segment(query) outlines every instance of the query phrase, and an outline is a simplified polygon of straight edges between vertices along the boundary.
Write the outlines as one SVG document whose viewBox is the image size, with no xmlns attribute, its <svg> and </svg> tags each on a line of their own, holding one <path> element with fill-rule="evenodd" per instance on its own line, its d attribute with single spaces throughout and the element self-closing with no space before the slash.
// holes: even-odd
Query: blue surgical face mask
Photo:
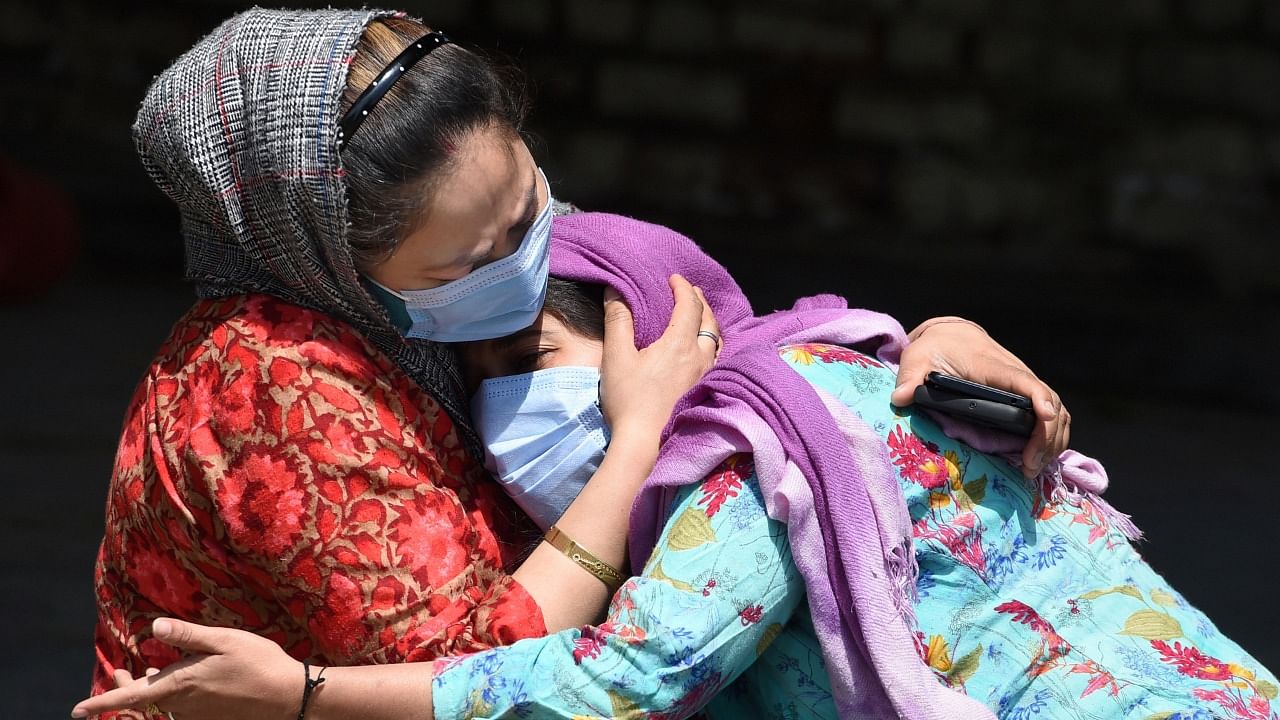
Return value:
<svg viewBox="0 0 1280 720">
<path fill-rule="evenodd" d="M 485 466 L 500 482 L 520 507 L 544 530 L 548 529 L 563 513 L 599 467 L 609 440 L 609 432 L 598 404 L 600 375 L 598 369 L 590 367 L 559 367 L 483 381 L 472 401 L 472 416 L 486 451 Z"/>
<path fill-rule="evenodd" d="M 372 294 L 384 305 L 399 329 L 408 337 L 445 342 L 476 341 L 504 336 L 532 325 L 542 306 L 547 287 L 552 209 L 553 204 L 548 184 L 547 202 L 538 214 L 513 254 L 478 268 L 461 278 L 431 289 L 395 291 L 367 278 Z M 539 175 L 546 184 L 545 176 L 539 170 Z"/>
</svg>

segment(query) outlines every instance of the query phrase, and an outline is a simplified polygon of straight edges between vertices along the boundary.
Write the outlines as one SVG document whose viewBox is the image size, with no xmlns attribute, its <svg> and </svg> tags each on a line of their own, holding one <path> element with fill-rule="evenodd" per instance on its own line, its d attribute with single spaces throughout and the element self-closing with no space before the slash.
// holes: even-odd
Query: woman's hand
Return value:
<svg viewBox="0 0 1280 720">
<path fill-rule="evenodd" d="M 152 628 L 156 638 L 172 646 L 194 653 L 160 671 L 135 679 L 122 669 L 116 672 L 117 688 L 80 702 L 72 711 L 72 717 L 81 718 L 113 710 L 143 710 L 152 705 L 183 720 L 242 718 L 293 720 L 297 715 L 303 686 L 303 669 L 301 663 L 287 656 L 280 647 L 268 639 L 237 629 L 204 626 L 162 617 L 154 622 Z"/>
<path fill-rule="evenodd" d="M 719 337 L 719 326 L 701 291 L 679 275 L 673 275 L 668 279 L 675 301 L 672 317 L 662 336 L 643 350 L 636 350 L 632 314 L 615 291 L 608 287 L 605 294 L 605 333 L 601 375 L 601 407 L 614 437 L 631 433 L 657 441 L 680 397 L 690 390 L 713 365 L 719 349 L 719 342 L 698 333 L 705 330 Z"/>
<path fill-rule="evenodd" d="M 652 470 L 659 454 L 661 434 L 679 398 L 696 384 L 714 363 L 719 343 L 699 334 L 700 330 L 719 335 L 718 325 L 701 293 L 678 274 L 669 279 L 675 301 L 672 319 L 661 337 L 643 350 L 636 350 L 632 315 L 615 291 L 605 290 L 605 332 L 601 370 L 601 408 L 611 431 L 610 445 L 599 467 L 554 526 L 612 568 L 625 568 L 628 521 L 632 500 Z M 542 542 L 512 575 L 537 602 L 549 633 L 599 620 L 611 593 L 608 586 L 551 545 Z"/>
<path fill-rule="evenodd" d="M 1049 459 L 1055 458 L 1069 446 L 1071 417 L 1056 392 L 1042 381 L 1019 359 L 991 338 L 980 326 L 958 318 L 937 318 L 927 321 L 909 334 L 910 342 L 902 355 L 896 388 L 892 395 L 892 402 L 899 407 L 911 405 L 915 388 L 923 383 L 928 372 L 936 371 L 1030 397 L 1038 421 L 1023 451 L 1023 472 L 1028 478 L 1037 475 Z"/>
</svg>

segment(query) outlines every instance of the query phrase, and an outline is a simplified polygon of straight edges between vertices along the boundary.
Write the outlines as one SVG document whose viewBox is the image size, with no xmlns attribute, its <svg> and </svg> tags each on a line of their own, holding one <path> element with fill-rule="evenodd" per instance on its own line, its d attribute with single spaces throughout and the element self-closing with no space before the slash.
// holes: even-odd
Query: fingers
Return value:
<svg viewBox="0 0 1280 720">
<path fill-rule="evenodd" d="M 701 328 L 705 305 L 692 285 L 682 276 L 676 274 L 669 277 L 669 284 L 673 293 L 674 305 L 672 316 L 667 329 L 664 333 L 664 337 L 670 335 L 679 339 L 683 338 L 694 339 Z"/>
<path fill-rule="evenodd" d="M 123 669 L 117 669 L 112 674 L 114 682 L 117 688 L 127 687 L 136 681 L 128 671 Z"/>
<path fill-rule="evenodd" d="M 174 647 L 205 654 L 221 654 L 225 652 L 227 645 L 238 631 L 231 629 L 205 626 L 170 618 L 160 618 L 153 621 L 152 630 L 156 638 Z"/>
<path fill-rule="evenodd" d="M 119 710 L 145 708 L 149 703 L 158 702 L 166 695 L 160 683 L 138 681 L 131 678 L 129 684 L 100 694 L 80 702 L 72 709 L 71 718 L 83 718 L 115 710 Z M 117 682 L 119 677 L 117 672 Z"/>
<path fill-rule="evenodd" d="M 116 669 L 112 675 L 117 689 L 97 696 L 79 704 L 72 710 L 72 717 L 85 717 L 109 710 L 143 706 L 155 701 L 152 693 L 159 691 L 150 689 L 152 678 L 160 673 L 159 669 L 149 666 L 144 673 L 145 681 L 141 677 L 136 679 L 125 669 Z M 142 719 L 145 715 L 124 709 L 118 717 Z M 156 678 L 157 681 L 164 678 Z"/>
<path fill-rule="evenodd" d="M 722 339 L 719 324 L 701 288 L 694 285 L 693 289 L 702 305 L 702 311 L 697 338 L 699 346 L 709 350 L 713 361 L 719 354 L 722 347 Z M 704 333 L 714 333 L 715 338 L 707 337 Z"/>
<path fill-rule="evenodd" d="M 931 368 L 922 356 L 915 354 L 908 356 L 905 352 L 897 376 L 897 384 L 890 398 L 893 405 L 899 407 L 904 407 L 912 405 L 915 389 L 922 384 Z"/>
<path fill-rule="evenodd" d="M 1050 461 L 1056 458 L 1069 447 L 1071 415 L 1061 404 L 1060 398 L 1052 390 L 1048 390 L 1049 397 L 1034 400 L 1039 420 L 1034 434 L 1023 452 L 1024 474 L 1029 478 L 1036 476 Z"/>
<path fill-rule="evenodd" d="M 720 335 L 720 328 L 719 323 L 713 312 L 710 304 L 707 300 L 701 287 L 693 286 L 694 291 L 699 300 L 702 304 L 702 314 L 699 327 L 703 330 L 708 330 Z"/>
<path fill-rule="evenodd" d="M 623 301 L 619 293 L 611 287 L 606 287 L 604 294 L 604 356 L 606 365 L 610 358 L 625 357 L 636 353 L 633 316 L 630 310 Z"/>
</svg>

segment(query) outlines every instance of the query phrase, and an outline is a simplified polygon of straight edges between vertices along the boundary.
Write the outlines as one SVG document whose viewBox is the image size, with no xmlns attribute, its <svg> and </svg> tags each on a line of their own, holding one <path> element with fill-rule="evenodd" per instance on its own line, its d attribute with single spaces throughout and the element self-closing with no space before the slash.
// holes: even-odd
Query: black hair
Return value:
<svg viewBox="0 0 1280 720">
<path fill-rule="evenodd" d="M 546 297 L 543 309 L 557 318 L 574 334 L 603 342 L 604 335 L 603 286 L 551 277 L 548 282 Z"/>
<path fill-rule="evenodd" d="M 364 270 L 385 260 L 413 229 L 424 196 L 456 160 L 456 149 L 470 132 L 496 126 L 519 136 L 527 110 L 527 97 L 520 71 L 451 42 L 435 49 L 404 74 L 373 109 L 358 133 L 346 142 L 341 151 L 345 172 L 350 226 L 347 235 L 357 267 Z M 430 31 L 425 25 L 407 18 L 393 17 L 374 20 L 366 28 L 354 54 L 340 110 L 343 114 L 403 49 Z"/>
</svg>

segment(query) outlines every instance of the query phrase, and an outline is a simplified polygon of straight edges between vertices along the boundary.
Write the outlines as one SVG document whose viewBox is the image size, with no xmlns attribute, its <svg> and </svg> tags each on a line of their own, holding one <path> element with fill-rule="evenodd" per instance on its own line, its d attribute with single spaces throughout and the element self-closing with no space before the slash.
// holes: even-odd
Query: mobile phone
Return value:
<svg viewBox="0 0 1280 720">
<path fill-rule="evenodd" d="M 914 402 L 919 405 L 973 423 L 1025 437 L 1031 436 L 1036 420 L 1031 401 L 1028 397 L 932 371 L 926 378 L 925 383 L 917 388 L 914 394 Z"/>
</svg>

